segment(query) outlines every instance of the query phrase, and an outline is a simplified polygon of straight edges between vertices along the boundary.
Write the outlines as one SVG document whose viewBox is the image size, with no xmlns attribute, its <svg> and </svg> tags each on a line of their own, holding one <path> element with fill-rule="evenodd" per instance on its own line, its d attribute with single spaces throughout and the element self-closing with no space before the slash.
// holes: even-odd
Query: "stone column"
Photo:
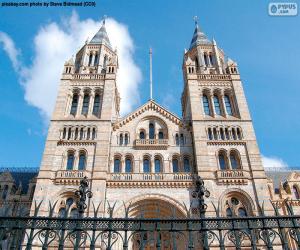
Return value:
<svg viewBox="0 0 300 250">
<path fill-rule="evenodd" d="M 211 108 L 211 114 L 214 118 L 216 115 L 214 104 L 214 99 L 213 101 L 214 96 L 211 94 L 210 93 L 208 97 L 209 101 L 209 104 Z"/>
<path fill-rule="evenodd" d="M 89 102 L 88 115 L 92 115 L 93 107 L 94 98 L 94 94 L 91 93 L 89 97 Z"/>
<path fill-rule="evenodd" d="M 78 103 L 77 107 L 76 116 L 79 116 L 80 115 L 82 110 L 83 96 L 84 96 L 83 93 L 79 93 L 78 96 Z"/>
</svg>

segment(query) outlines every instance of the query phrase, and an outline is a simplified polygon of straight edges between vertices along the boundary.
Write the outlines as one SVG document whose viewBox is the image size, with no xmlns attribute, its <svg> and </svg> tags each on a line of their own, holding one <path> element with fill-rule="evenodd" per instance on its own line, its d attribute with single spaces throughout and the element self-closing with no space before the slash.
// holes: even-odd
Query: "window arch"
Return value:
<svg viewBox="0 0 300 250">
<path fill-rule="evenodd" d="M 71 207 L 74 202 L 73 198 L 67 198 L 66 202 L 66 206 L 67 208 Z"/>
<path fill-rule="evenodd" d="M 292 198 L 299 199 L 300 199 L 300 196 L 299 191 L 296 185 L 293 185 L 293 189 L 292 187 L 294 197 Z"/>
<path fill-rule="evenodd" d="M 93 114 L 97 116 L 99 115 L 100 107 L 100 94 L 97 93 L 94 98 L 93 113 Z"/>
<path fill-rule="evenodd" d="M 86 93 L 85 95 L 84 93 L 82 108 L 82 112 L 81 110 L 82 115 L 87 115 L 88 113 L 89 105 L 90 95 Z"/>
<path fill-rule="evenodd" d="M 204 112 L 206 115 L 210 115 L 211 113 L 209 102 L 207 95 L 204 94 L 202 98 L 203 98 L 203 104 Z"/>
<path fill-rule="evenodd" d="M 125 172 L 128 173 L 132 172 L 132 161 L 130 157 L 127 157 L 125 161 Z"/>
<path fill-rule="evenodd" d="M 73 151 L 69 151 L 67 157 L 67 170 L 73 170 L 75 157 L 74 154 L 74 152 Z"/>
<path fill-rule="evenodd" d="M 78 170 L 85 170 L 86 166 L 86 153 L 83 151 L 81 151 L 79 155 Z"/>
<path fill-rule="evenodd" d="M 180 172 L 179 171 L 179 162 L 177 158 L 173 158 L 172 162 L 173 172 L 174 173 Z"/>
<path fill-rule="evenodd" d="M 154 167 L 155 173 L 158 173 L 162 172 L 162 166 L 160 157 L 156 157 L 154 161 Z"/>
<path fill-rule="evenodd" d="M 155 137 L 155 128 L 153 123 L 149 123 L 149 139 L 154 139 Z"/>
<path fill-rule="evenodd" d="M 237 128 L 237 136 L 239 140 L 242 140 L 242 136 L 240 128 Z"/>
<path fill-rule="evenodd" d="M 231 101 L 230 102 L 230 97 L 228 95 L 224 95 L 224 99 L 226 111 L 228 115 L 233 115 Z"/>
<path fill-rule="evenodd" d="M 184 172 L 190 172 L 191 171 L 190 162 L 189 158 L 187 157 L 185 157 L 184 160 L 183 164 L 184 162 L 183 166 L 184 164 Z"/>
<path fill-rule="evenodd" d="M 114 162 L 114 172 L 116 173 L 120 173 L 121 171 L 121 163 L 120 159 L 115 159 Z"/>
<path fill-rule="evenodd" d="M 143 163 L 143 172 L 146 173 L 150 173 L 150 162 L 148 158 L 144 158 Z"/>
<path fill-rule="evenodd" d="M 220 136 L 221 140 L 225 140 L 224 129 L 222 128 L 220 128 Z"/>
<path fill-rule="evenodd" d="M 217 129 L 215 128 L 213 128 L 213 136 L 214 140 L 218 140 L 218 136 Z"/>
<path fill-rule="evenodd" d="M 206 66 L 208 66 L 208 58 L 206 53 L 204 53 L 204 61 Z"/>
<path fill-rule="evenodd" d="M 233 151 L 231 151 L 230 154 L 230 158 L 231 168 L 234 170 L 239 169 L 241 168 L 238 155 L 237 156 L 237 152 Z"/>
<path fill-rule="evenodd" d="M 219 97 L 216 95 L 215 94 L 213 98 L 214 102 L 215 111 L 217 115 L 221 115 L 221 109 Z"/>
<path fill-rule="evenodd" d="M 82 140 L 84 135 L 84 131 L 82 127 L 80 130 L 80 136 L 79 134 L 80 140 Z"/>
<path fill-rule="evenodd" d="M 218 157 L 220 170 L 224 170 L 228 169 L 227 163 L 226 156 L 225 152 L 221 151 L 221 153 L 220 151 Z"/>
<path fill-rule="evenodd" d="M 75 116 L 77 111 L 78 103 L 79 95 L 76 93 L 73 94 L 73 95 L 71 107 L 70 114 Z"/>
</svg>

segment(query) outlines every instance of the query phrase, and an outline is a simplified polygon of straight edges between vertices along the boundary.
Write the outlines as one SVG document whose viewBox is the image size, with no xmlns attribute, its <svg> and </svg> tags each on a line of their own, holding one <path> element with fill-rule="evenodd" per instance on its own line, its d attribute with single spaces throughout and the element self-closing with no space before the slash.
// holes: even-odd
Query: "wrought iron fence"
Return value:
<svg viewBox="0 0 300 250">
<path fill-rule="evenodd" d="M 49 215 L 44 217 L 38 216 L 41 203 L 36 205 L 32 216 L 25 217 L 19 216 L 6 216 L 3 210 L 0 219 L 0 235 L 1 249 L 60 249 L 103 249 L 107 250 L 128 249 L 245 249 L 300 249 L 300 215 L 294 215 L 292 207 L 287 203 L 289 215 L 283 216 L 279 215 L 278 206 L 274 205 L 275 216 L 265 216 L 262 210 L 259 217 L 233 217 L 195 218 L 190 209 L 186 209 L 186 218 L 181 218 L 171 215 L 167 218 L 145 218 L 141 216 L 135 219 L 130 217 L 131 207 L 124 207 L 124 216 L 120 218 L 114 218 L 114 207 L 109 204 L 107 217 L 99 216 L 100 205 L 94 208 L 93 217 L 82 217 L 70 218 L 67 211 L 63 217 L 57 217 L 55 210 L 56 204 L 49 206 Z"/>
<path fill-rule="evenodd" d="M 285 249 L 300 249 L 300 216 L 294 214 L 292 203 L 284 200 L 284 205 L 287 215 L 280 215 L 278 203 L 272 203 L 274 210 L 274 215 L 265 215 L 264 206 L 259 207 L 259 216 L 238 217 L 233 213 L 231 218 L 221 217 L 219 209 L 215 207 L 215 216 L 206 218 L 205 213 L 207 206 L 204 202 L 204 197 L 208 197 L 209 193 L 204 186 L 204 182 L 199 178 L 195 183 L 195 189 L 191 196 L 198 198 L 198 203 L 196 214 L 194 205 L 185 209 L 184 214 L 179 215 L 177 211 L 171 208 L 170 213 L 163 216 L 150 216 L 156 213 L 147 213 L 135 205 L 123 206 L 123 214 L 115 213 L 116 203 L 101 203 L 96 206 L 92 202 L 88 212 L 93 216 L 84 216 L 87 198 L 91 198 L 92 194 L 89 189 L 89 181 L 85 178 L 81 180 L 79 189 L 75 194 L 76 199 L 77 214 L 71 213 L 71 205 L 61 214 L 57 213 L 57 203 L 49 204 L 47 216 L 38 216 L 45 211 L 41 207 L 42 203 L 35 203 L 31 216 L 24 216 L 22 209 L 12 212 L 12 208 L 8 204 L 0 209 L 0 249 L 24 249 L 28 250 L 35 249 L 60 249 L 70 249 L 133 250 L 153 250 L 216 249 L 252 249 L 256 250 L 261 249 Z M 155 209 L 160 210 L 159 204 Z M 152 206 L 147 210 L 154 210 Z M 138 214 L 134 211 L 140 210 Z"/>
</svg>

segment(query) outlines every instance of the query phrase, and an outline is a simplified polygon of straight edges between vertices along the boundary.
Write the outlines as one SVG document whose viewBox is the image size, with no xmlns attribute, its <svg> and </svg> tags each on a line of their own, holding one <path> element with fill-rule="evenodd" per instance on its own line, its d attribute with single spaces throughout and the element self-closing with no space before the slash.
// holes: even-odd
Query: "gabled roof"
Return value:
<svg viewBox="0 0 300 250">
<path fill-rule="evenodd" d="M 103 23 L 101 27 L 98 32 L 97 32 L 89 43 L 90 44 L 103 44 L 109 47 L 110 48 L 112 48 L 110 42 L 109 38 L 106 31 L 105 25 L 105 21 L 103 21 Z"/>
<path fill-rule="evenodd" d="M 143 105 L 138 108 L 134 111 L 118 121 L 113 124 L 113 129 L 115 130 L 125 125 L 132 120 L 137 117 L 141 115 L 145 112 L 149 110 L 151 110 L 155 111 L 165 117 L 165 118 L 170 120 L 178 125 L 182 127 L 184 127 L 184 125 L 181 119 L 176 115 L 160 105 L 153 100 L 151 99 Z"/>
</svg>

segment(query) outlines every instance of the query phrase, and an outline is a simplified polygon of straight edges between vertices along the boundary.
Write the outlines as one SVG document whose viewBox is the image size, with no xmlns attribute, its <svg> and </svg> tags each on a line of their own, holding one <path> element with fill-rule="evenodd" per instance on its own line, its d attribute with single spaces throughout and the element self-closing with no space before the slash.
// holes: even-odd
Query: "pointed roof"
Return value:
<svg viewBox="0 0 300 250">
<path fill-rule="evenodd" d="M 186 126 L 180 118 L 176 115 L 168 110 L 157 103 L 152 99 L 151 99 L 143 105 L 138 108 L 134 111 L 118 121 L 113 124 L 113 129 L 115 130 L 123 126 L 135 118 L 139 116 L 145 112 L 149 110 L 154 110 L 158 113 L 165 117 L 167 119 L 172 121 L 176 124 L 182 127 L 186 127 Z"/>
<path fill-rule="evenodd" d="M 200 44 L 211 44 L 211 42 L 201 30 L 198 25 L 198 23 L 195 19 L 195 28 L 192 40 L 191 39 L 190 49 L 191 49 L 195 47 Z"/>
<path fill-rule="evenodd" d="M 110 49 L 111 47 L 111 46 L 108 35 L 107 34 L 105 26 L 105 21 L 104 19 L 101 27 L 98 32 L 97 32 L 89 43 L 92 44 L 103 44 L 109 47 Z"/>
</svg>

